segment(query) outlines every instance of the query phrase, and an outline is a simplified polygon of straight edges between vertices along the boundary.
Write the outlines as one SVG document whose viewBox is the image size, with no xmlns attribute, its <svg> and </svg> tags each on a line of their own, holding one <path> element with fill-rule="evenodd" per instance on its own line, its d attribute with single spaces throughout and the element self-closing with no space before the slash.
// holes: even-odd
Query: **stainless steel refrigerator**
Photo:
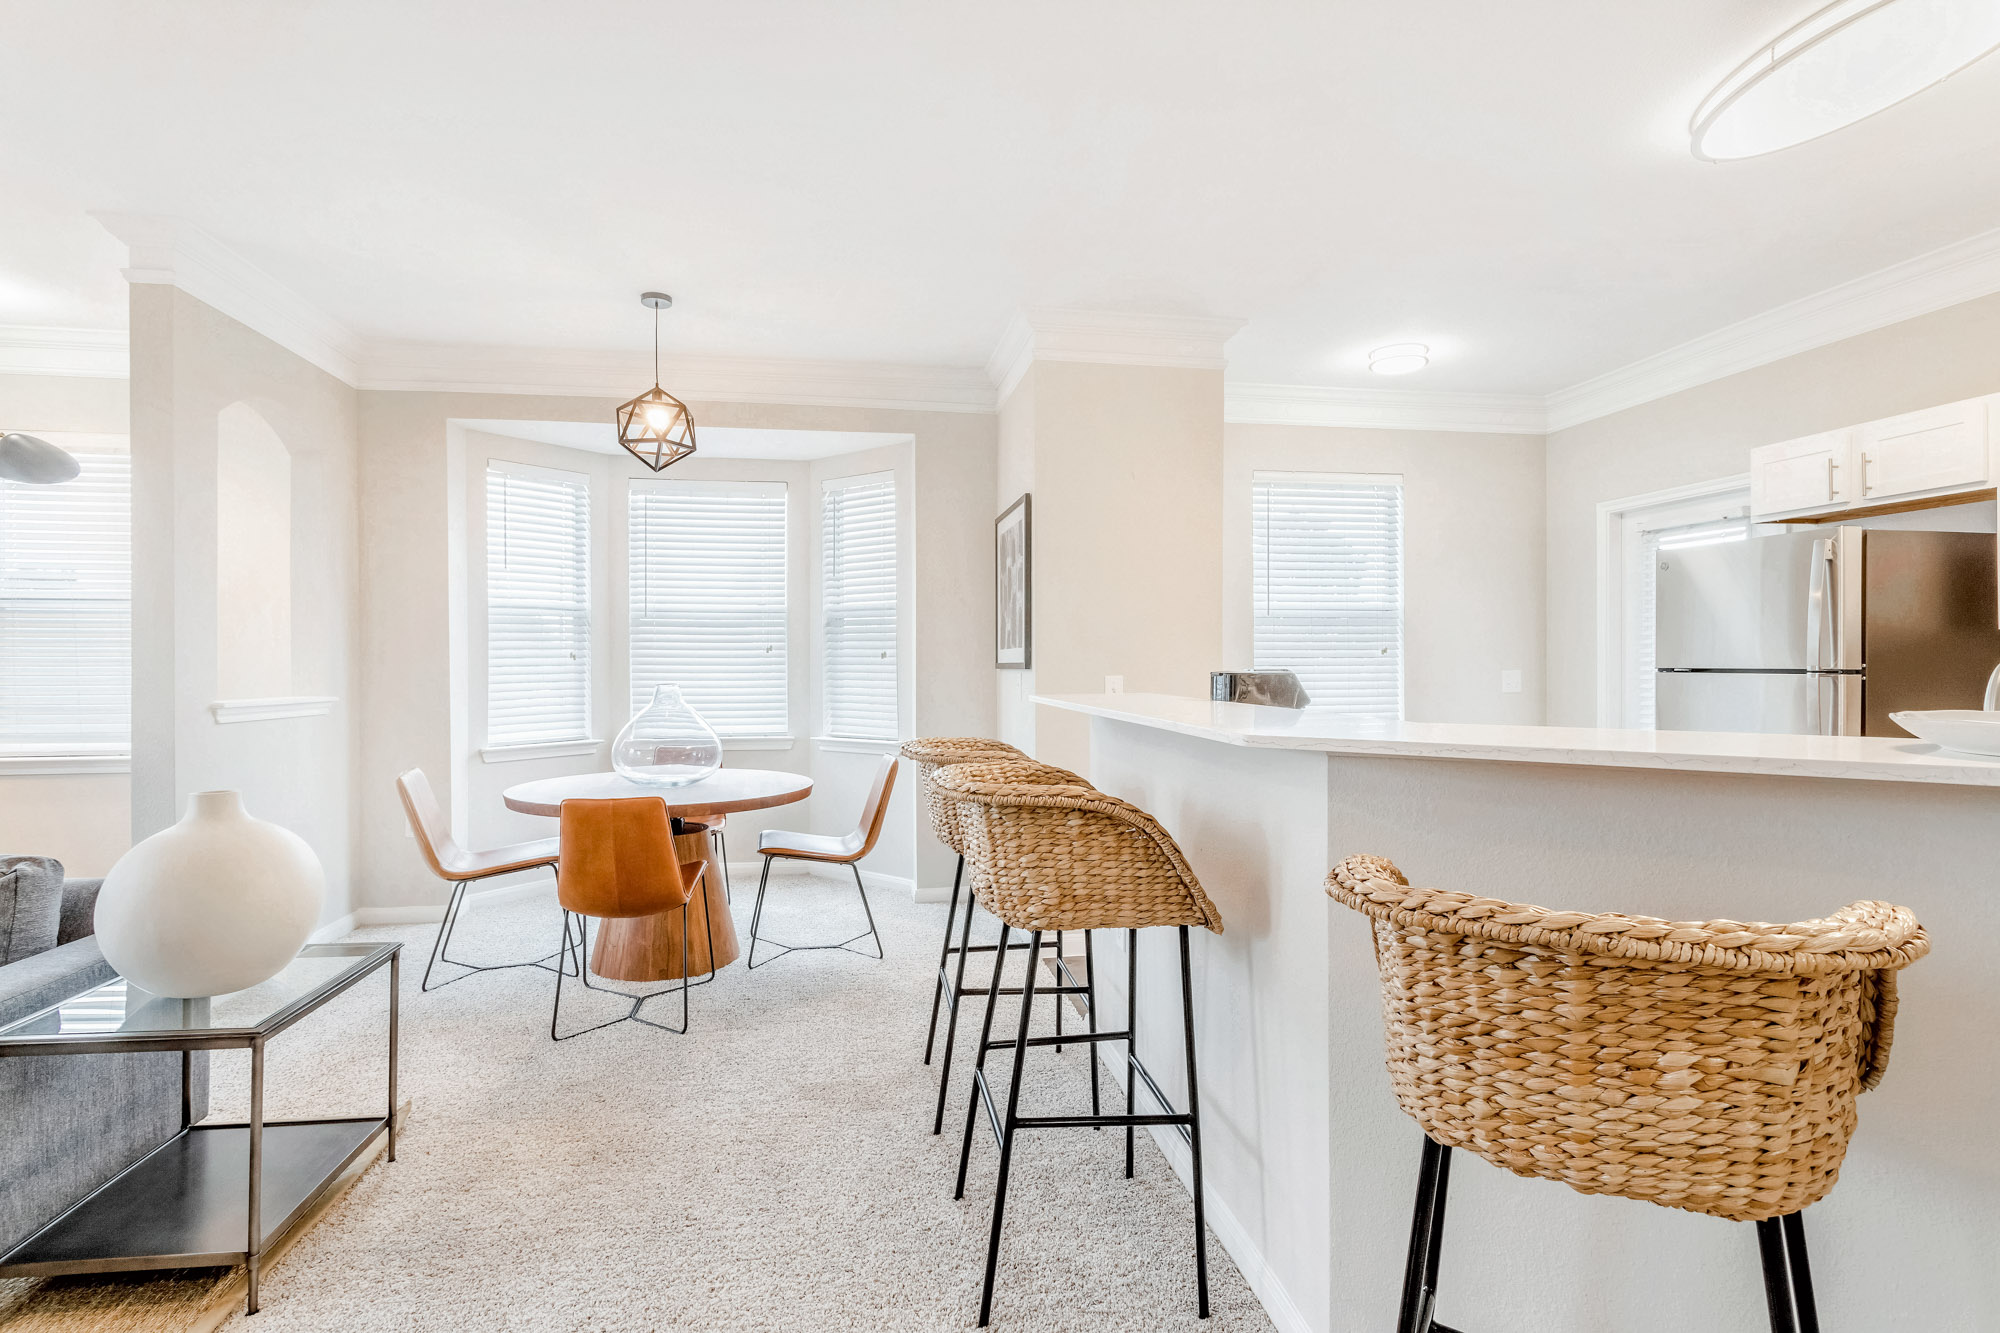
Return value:
<svg viewBox="0 0 2000 1333">
<path fill-rule="evenodd" d="M 1988 675 L 2000 661 L 1994 535 L 1839 527 L 1663 552 L 1658 557 L 1655 614 L 1656 724 L 1660 729 L 1906 737 L 1887 715 L 1899 709 L 1979 709 Z"/>
</svg>

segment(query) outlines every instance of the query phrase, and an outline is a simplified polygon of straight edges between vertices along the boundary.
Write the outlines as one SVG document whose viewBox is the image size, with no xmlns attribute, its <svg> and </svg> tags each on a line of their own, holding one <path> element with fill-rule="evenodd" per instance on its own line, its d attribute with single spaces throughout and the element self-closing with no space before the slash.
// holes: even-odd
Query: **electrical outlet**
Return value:
<svg viewBox="0 0 2000 1333">
<path fill-rule="evenodd" d="M 1124 694 L 1124 679 L 1122 675 L 1107 675 L 1104 679 L 1104 692 L 1108 694 Z"/>
<path fill-rule="evenodd" d="M 1522 672 L 1518 669 L 1505 669 L 1500 672 L 1500 688 L 1502 693 L 1509 694 L 1517 694 L 1522 692 Z"/>
</svg>

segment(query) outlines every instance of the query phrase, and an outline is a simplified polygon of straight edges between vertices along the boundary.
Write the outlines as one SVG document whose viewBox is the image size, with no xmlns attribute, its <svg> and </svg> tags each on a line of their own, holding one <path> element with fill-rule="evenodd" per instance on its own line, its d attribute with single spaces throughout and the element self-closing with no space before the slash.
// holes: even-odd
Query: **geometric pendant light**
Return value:
<svg viewBox="0 0 2000 1333">
<path fill-rule="evenodd" d="M 659 353 L 658 330 L 659 312 L 673 304 L 671 296 L 654 291 L 641 294 L 641 303 L 654 311 L 654 334 L 655 384 L 651 389 L 617 408 L 618 443 L 656 473 L 696 451 L 695 423 L 690 411 L 684 402 L 667 393 L 659 384 Z"/>
</svg>

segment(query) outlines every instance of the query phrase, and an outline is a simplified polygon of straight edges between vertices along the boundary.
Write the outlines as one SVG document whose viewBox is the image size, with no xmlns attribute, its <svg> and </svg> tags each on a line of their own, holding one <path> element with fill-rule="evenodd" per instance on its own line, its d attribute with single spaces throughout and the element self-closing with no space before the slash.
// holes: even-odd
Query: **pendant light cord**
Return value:
<svg viewBox="0 0 2000 1333">
<path fill-rule="evenodd" d="M 660 308 L 656 305 L 654 309 L 655 320 L 654 341 L 654 351 L 656 382 L 655 389 L 660 388 L 659 356 L 659 347 L 658 343 Z"/>
</svg>

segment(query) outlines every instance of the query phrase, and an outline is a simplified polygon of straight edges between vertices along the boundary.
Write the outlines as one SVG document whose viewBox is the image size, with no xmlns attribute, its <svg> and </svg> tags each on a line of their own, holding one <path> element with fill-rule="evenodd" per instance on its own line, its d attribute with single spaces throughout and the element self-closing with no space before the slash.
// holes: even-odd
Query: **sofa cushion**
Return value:
<svg viewBox="0 0 2000 1333">
<path fill-rule="evenodd" d="M 0 856 L 0 963 L 13 963 L 55 947 L 59 933 L 63 887 L 63 870 L 60 862 L 47 857 Z"/>
<path fill-rule="evenodd" d="M 101 878 L 68 879 L 63 886 L 57 943 L 59 946 L 94 935 L 94 910 L 96 901 L 103 882 Z"/>
</svg>

